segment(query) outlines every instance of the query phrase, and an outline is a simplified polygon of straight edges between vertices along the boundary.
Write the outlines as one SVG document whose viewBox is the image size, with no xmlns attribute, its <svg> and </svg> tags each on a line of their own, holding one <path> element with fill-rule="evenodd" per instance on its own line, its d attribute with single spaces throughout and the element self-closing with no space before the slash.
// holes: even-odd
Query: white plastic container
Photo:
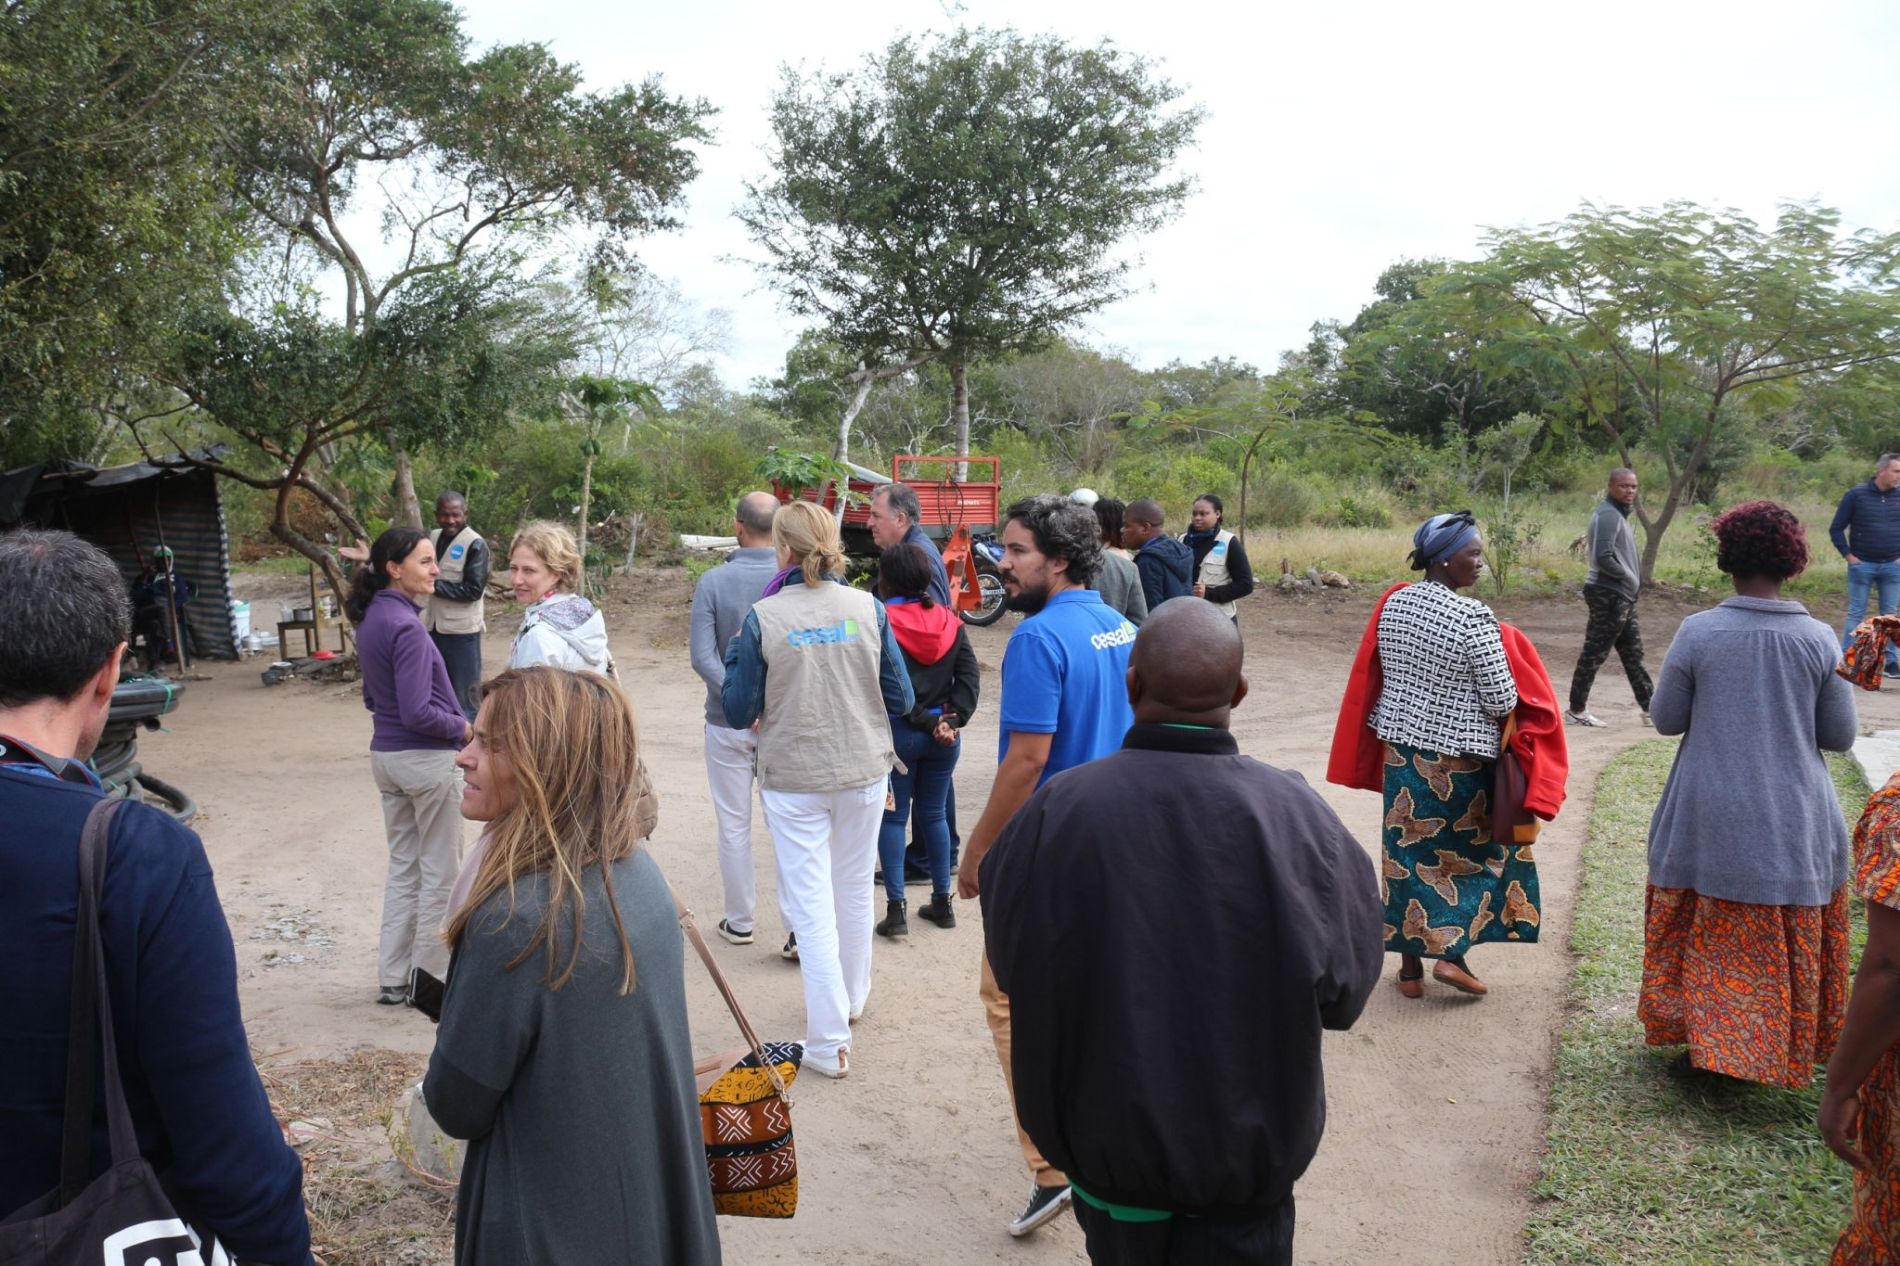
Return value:
<svg viewBox="0 0 1900 1266">
<path fill-rule="evenodd" d="M 232 600 L 231 605 L 231 616 L 235 640 L 241 644 L 249 638 L 251 629 L 251 607 L 249 603 Z"/>
</svg>

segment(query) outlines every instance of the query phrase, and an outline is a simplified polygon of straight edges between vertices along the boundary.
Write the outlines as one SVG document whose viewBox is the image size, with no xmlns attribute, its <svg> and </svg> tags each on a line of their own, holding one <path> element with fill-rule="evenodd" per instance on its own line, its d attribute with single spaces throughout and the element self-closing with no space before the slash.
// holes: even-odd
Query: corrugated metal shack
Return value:
<svg viewBox="0 0 1900 1266">
<path fill-rule="evenodd" d="M 174 569 L 191 581 L 197 594 L 184 610 L 194 656 L 237 659 L 229 569 L 228 535 L 216 476 L 208 469 L 164 464 L 146 462 L 101 469 L 70 461 L 53 461 L 0 474 L 0 531 L 23 525 L 69 530 L 97 545 L 115 560 L 130 586 L 160 545 L 172 549 Z M 218 450 L 201 450 L 192 456 L 215 461 Z"/>
</svg>

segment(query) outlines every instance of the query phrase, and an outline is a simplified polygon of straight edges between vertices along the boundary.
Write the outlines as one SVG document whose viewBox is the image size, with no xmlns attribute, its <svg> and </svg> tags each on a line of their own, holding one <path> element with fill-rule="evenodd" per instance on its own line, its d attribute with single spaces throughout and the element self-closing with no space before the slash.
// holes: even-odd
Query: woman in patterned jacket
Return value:
<svg viewBox="0 0 1900 1266">
<path fill-rule="evenodd" d="M 1536 874 L 1529 847 L 1513 848 L 1492 839 L 1489 801 L 1500 744 L 1500 720 L 1516 710 L 1519 695 L 1494 614 L 1484 603 L 1456 592 L 1476 583 L 1483 568 L 1483 544 L 1472 514 L 1462 511 L 1432 517 L 1415 532 L 1411 564 L 1425 579 L 1390 593 L 1378 615 L 1376 637 L 1383 684 L 1367 722 L 1386 745 L 1381 869 L 1387 951 L 1401 954 L 1398 989 L 1408 999 L 1423 996 L 1423 959 L 1434 958 L 1433 979 L 1470 995 L 1489 992 L 1464 958 L 1470 946 L 1490 941 L 1535 942 L 1538 923 Z"/>
</svg>

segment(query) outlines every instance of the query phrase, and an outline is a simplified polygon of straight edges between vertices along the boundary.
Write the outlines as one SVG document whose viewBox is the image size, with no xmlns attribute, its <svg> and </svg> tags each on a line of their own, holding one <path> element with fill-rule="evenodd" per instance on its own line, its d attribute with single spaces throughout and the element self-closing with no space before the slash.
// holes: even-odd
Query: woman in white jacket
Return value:
<svg viewBox="0 0 1900 1266">
<path fill-rule="evenodd" d="M 512 646 L 508 666 L 515 669 L 544 664 L 571 670 L 586 670 L 614 676 L 603 615 L 589 600 L 574 591 L 581 580 L 582 562 L 574 536 L 563 526 L 544 521 L 529 522 L 516 533 L 510 548 L 509 561 L 513 594 L 526 610 Z"/>
</svg>

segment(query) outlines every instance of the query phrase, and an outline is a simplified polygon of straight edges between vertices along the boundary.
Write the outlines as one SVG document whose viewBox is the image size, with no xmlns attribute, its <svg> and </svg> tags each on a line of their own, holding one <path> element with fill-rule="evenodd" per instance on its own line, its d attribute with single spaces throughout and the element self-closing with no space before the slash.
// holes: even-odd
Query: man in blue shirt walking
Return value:
<svg viewBox="0 0 1900 1266">
<path fill-rule="evenodd" d="M 1900 603 L 1900 453 L 1882 454 L 1872 478 L 1847 490 L 1830 525 L 1830 539 L 1848 563 L 1848 610 L 1843 631 L 1843 649 L 1866 617 L 1870 590 L 1878 589 L 1878 614 L 1892 614 Z M 1890 652 L 1887 673 L 1900 672 L 1900 665 Z"/>
<path fill-rule="evenodd" d="M 1064 771 L 1117 751 L 1134 719 L 1125 684 L 1136 629 L 1091 587 L 1101 563 L 1102 545 L 1094 512 L 1063 497 L 1047 494 L 1011 505 L 1001 539 L 1004 555 L 998 566 L 1010 606 L 1026 615 L 1009 640 L 1002 667 L 999 767 L 984 812 L 969 837 L 958 875 L 959 894 L 966 900 L 979 896 L 978 866 L 1006 824 L 1041 785 Z M 1027 1207 L 1008 1226 L 1013 1237 L 1027 1235 L 1060 1214 L 1072 1197 L 1066 1177 L 1050 1165 L 1019 1125 L 1019 1143 L 1034 1180 Z M 1012 1077 L 1009 1004 L 984 958 L 979 991 L 1007 1082 Z"/>
</svg>

